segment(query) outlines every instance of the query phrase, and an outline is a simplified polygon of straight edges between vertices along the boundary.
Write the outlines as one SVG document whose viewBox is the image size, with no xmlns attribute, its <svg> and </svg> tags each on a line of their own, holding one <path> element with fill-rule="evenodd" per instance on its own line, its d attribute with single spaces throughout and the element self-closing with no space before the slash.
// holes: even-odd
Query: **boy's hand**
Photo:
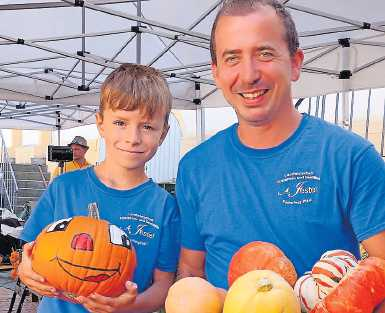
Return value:
<svg viewBox="0 0 385 313">
<path fill-rule="evenodd" d="M 58 296 L 56 289 L 50 285 L 46 283 L 45 278 L 33 271 L 31 261 L 31 256 L 34 243 L 35 242 L 31 242 L 24 245 L 23 247 L 22 260 L 18 267 L 18 275 L 21 281 L 33 291 L 40 295 L 44 296 L 53 297 Z"/>
<path fill-rule="evenodd" d="M 80 296 L 75 299 L 83 304 L 86 309 L 90 312 L 95 313 L 107 313 L 124 311 L 129 308 L 130 305 L 134 303 L 137 296 L 137 286 L 134 282 L 127 281 L 125 286 L 126 290 L 124 293 L 117 297 L 107 297 L 96 294 L 91 295 L 87 297 Z"/>
</svg>

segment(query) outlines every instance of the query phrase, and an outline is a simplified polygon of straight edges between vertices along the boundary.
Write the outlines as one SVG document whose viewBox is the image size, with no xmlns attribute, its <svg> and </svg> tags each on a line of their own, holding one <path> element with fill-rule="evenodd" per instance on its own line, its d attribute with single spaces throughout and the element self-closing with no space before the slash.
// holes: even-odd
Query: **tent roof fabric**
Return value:
<svg viewBox="0 0 385 313">
<path fill-rule="evenodd" d="M 7 0 L 0 3 L 2 25 L 0 32 L 0 128 L 62 129 L 93 123 L 99 102 L 99 87 L 107 75 L 122 63 L 129 62 L 152 65 L 162 71 L 167 79 L 174 98 L 173 108 L 195 110 L 199 107 L 220 107 L 228 105 L 216 88 L 210 70 L 209 38 L 212 23 L 221 1 L 217 0 L 91 0 L 34 0 L 23 3 L 18 0 Z M 358 0 L 287 0 L 283 2 L 290 11 L 296 23 L 300 38 L 300 44 L 305 53 L 305 60 L 300 80 L 294 84 L 293 97 L 300 98 L 357 89 L 384 87 L 385 81 L 380 73 L 385 73 L 385 2 L 381 0 L 362 1 Z"/>
</svg>

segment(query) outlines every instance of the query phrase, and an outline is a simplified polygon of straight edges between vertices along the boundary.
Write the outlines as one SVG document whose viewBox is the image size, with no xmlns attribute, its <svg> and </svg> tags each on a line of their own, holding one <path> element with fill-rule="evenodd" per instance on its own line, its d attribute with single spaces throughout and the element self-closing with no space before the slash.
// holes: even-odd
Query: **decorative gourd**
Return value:
<svg viewBox="0 0 385 313">
<path fill-rule="evenodd" d="M 319 286 L 320 292 L 326 296 L 339 282 L 347 273 L 357 266 L 357 260 L 353 254 L 347 251 L 343 250 L 331 250 L 323 254 L 318 262 L 316 262 L 312 269 L 312 275 L 314 279 Z"/>
<path fill-rule="evenodd" d="M 255 241 L 247 244 L 240 248 L 233 256 L 229 265 L 228 278 L 229 287 L 240 276 L 250 271 L 260 269 L 258 270 L 266 269 L 271 270 L 277 273 L 287 280 L 291 286 L 294 286 L 297 279 L 297 274 L 292 263 L 278 247 L 271 243 L 260 241 Z"/>
<path fill-rule="evenodd" d="M 359 262 L 357 267 L 343 278 L 340 282 L 310 313 L 372 313 L 375 307 L 383 301 L 385 300 L 385 260 L 375 257 L 368 257 L 368 258 Z"/>
<path fill-rule="evenodd" d="M 196 277 L 186 277 L 173 284 L 169 289 L 165 304 L 166 313 L 222 313 L 223 304 L 226 291 L 215 287 L 202 278 Z"/>
<path fill-rule="evenodd" d="M 311 272 L 307 272 L 298 279 L 294 287 L 294 291 L 300 303 L 302 312 L 308 312 L 315 307 L 315 305 L 323 299 L 324 295 L 320 291 L 318 285 L 312 276 Z"/>
<path fill-rule="evenodd" d="M 125 282 L 132 279 L 136 263 L 136 257 L 134 249 L 126 233 L 116 226 L 111 224 L 106 221 L 84 216 L 77 216 L 57 221 L 49 225 L 40 233 L 35 242 L 32 253 L 32 269 L 44 277 L 48 283 L 62 293 L 62 297 L 70 301 L 76 302 L 75 297 L 80 295 L 85 296 L 95 293 L 107 296 L 116 296 L 125 291 Z"/>
<path fill-rule="evenodd" d="M 254 270 L 243 275 L 236 280 L 230 288 L 226 297 L 223 313 L 248 313 L 252 312 L 265 313 L 300 313 L 300 306 L 291 286 L 289 284 L 282 276 L 270 270 Z"/>
<path fill-rule="evenodd" d="M 338 285 L 339 281 L 357 265 L 357 261 L 354 255 L 347 251 L 343 250 L 332 250 L 326 252 L 322 255 L 320 260 L 316 262 L 311 271 L 306 273 L 301 277 L 298 280 L 295 285 L 294 290 L 300 302 L 302 312 L 310 312 L 315 306 L 318 303 L 327 296 L 327 295 L 334 287 Z"/>
</svg>

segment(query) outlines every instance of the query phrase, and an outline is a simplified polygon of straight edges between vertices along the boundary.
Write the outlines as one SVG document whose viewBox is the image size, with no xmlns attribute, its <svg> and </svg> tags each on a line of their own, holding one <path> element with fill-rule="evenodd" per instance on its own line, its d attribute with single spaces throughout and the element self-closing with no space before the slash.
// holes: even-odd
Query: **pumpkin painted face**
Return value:
<svg viewBox="0 0 385 313">
<path fill-rule="evenodd" d="M 135 252 L 127 235 L 116 226 L 105 221 L 87 217 L 79 216 L 60 220 L 51 224 L 40 234 L 36 240 L 32 256 L 32 266 L 35 271 L 45 277 L 49 283 L 57 289 L 73 295 L 88 295 L 94 292 L 108 296 L 116 296 L 124 291 L 124 285 L 127 280 L 131 280 L 136 264 Z"/>
</svg>

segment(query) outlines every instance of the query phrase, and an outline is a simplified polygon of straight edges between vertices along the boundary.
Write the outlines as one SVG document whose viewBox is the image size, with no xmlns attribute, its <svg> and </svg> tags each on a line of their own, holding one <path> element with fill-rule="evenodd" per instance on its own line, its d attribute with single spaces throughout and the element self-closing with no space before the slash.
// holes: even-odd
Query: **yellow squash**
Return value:
<svg viewBox="0 0 385 313">
<path fill-rule="evenodd" d="M 224 306 L 223 313 L 300 313 L 300 306 L 292 288 L 287 281 L 278 274 L 269 270 L 254 270 L 243 275 L 234 282 L 227 294 Z"/>
</svg>

